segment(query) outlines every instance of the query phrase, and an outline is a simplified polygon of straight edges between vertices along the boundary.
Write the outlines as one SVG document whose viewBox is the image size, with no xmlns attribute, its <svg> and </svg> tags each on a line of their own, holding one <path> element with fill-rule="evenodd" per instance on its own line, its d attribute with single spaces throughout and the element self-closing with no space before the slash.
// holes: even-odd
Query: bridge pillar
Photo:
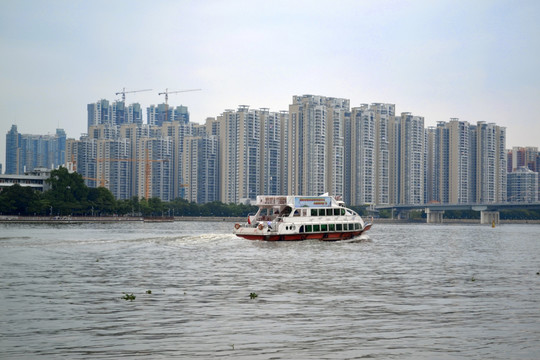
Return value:
<svg viewBox="0 0 540 360">
<path fill-rule="evenodd" d="M 399 220 L 406 219 L 404 220 L 409 219 L 409 211 L 405 210 L 404 210 L 397 212 L 397 219 Z"/>
<path fill-rule="evenodd" d="M 443 223 L 443 218 L 444 210 L 432 210 L 426 207 L 425 211 L 427 220 L 427 223 Z"/>
<path fill-rule="evenodd" d="M 483 210 L 485 211 L 481 211 L 480 223 L 483 224 L 490 224 L 494 223 L 498 225 L 499 223 L 500 217 L 500 213 L 497 211 L 489 211 Z"/>
</svg>

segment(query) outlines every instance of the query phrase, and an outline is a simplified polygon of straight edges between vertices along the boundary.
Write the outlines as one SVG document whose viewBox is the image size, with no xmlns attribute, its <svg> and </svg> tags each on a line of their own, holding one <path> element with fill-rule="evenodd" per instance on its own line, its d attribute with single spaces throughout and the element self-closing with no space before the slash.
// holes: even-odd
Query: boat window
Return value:
<svg viewBox="0 0 540 360">
<path fill-rule="evenodd" d="M 305 228 L 306 228 L 306 232 L 312 232 L 312 226 L 310 225 L 306 225 Z"/>
<path fill-rule="evenodd" d="M 282 211 L 281 215 L 284 217 L 288 216 L 290 213 L 292 209 L 290 209 L 292 208 L 288 206 Z"/>
<path fill-rule="evenodd" d="M 294 212 L 293 216 L 299 216 L 300 214 L 299 215 L 299 211 L 297 208 Z"/>
<path fill-rule="evenodd" d="M 301 212 L 302 212 L 302 216 L 307 216 L 307 209 L 302 209 Z"/>
<path fill-rule="evenodd" d="M 342 229 L 342 224 L 336 224 L 336 229 L 337 231 L 341 231 Z"/>
<path fill-rule="evenodd" d="M 317 209 L 311 209 L 311 216 L 317 216 Z"/>
<path fill-rule="evenodd" d="M 318 225 L 313 225 L 313 231 L 315 232 L 319 232 L 320 230 L 320 226 Z"/>
<path fill-rule="evenodd" d="M 353 223 L 349 223 L 349 230 L 354 230 L 354 224 Z"/>
<path fill-rule="evenodd" d="M 340 209 L 336 208 L 334 209 L 333 210 L 333 215 L 335 216 L 339 216 L 340 214 Z"/>
<path fill-rule="evenodd" d="M 345 209 L 340 209 L 341 211 L 341 215 L 344 216 L 345 214 Z"/>
<path fill-rule="evenodd" d="M 329 230 L 331 231 L 335 231 L 335 224 L 329 224 Z"/>
<path fill-rule="evenodd" d="M 321 231 L 324 231 L 322 232 L 328 231 L 328 227 L 327 224 L 322 224 L 321 227 Z"/>
<path fill-rule="evenodd" d="M 299 229 L 299 232 L 302 233 L 304 232 L 304 225 L 301 225 Z"/>
<path fill-rule="evenodd" d="M 328 216 L 332 216 L 333 214 L 333 209 L 329 208 L 330 209 L 326 209 L 326 215 Z"/>
<path fill-rule="evenodd" d="M 319 209 L 319 216 L 325 216 L 325 209 Z"/>
<path fill-rule="evenodd" d="M 359 223 L 355 223 L 355 228 L 356 230 L 360 229 L 360 224 Z"/>
</svg>

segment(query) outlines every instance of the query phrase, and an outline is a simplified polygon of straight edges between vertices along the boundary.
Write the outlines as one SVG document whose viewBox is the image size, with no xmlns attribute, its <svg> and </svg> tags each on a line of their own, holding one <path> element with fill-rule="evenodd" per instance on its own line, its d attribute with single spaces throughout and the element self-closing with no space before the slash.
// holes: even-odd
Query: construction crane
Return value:
<svg viewBox="0 0 540 360">
<path fill-rule="evenodd" d="M 167 121 L 168 113 L 168 95 L 171 94 L 186 92 L 199 91 L 203 90 L 201 89 L 189 89 L 185 90 L 171 91 L 169 93 L 168 88 L 164 91 L 166 92 L 161 92 L 157 94 L 160 95 L 165 95 L 165 103 L 166 107 L 165 114 L 165 121 Z"/>
<path fill-rule="evenodd" d="M 201 89 L 189 89 L 185 90 L 171 91 L 169 92 L 167 88 L 165 91 L 166 92 L 161 92 L 157 94 L 160 95 L 165 95 L 165 104 L 168 105 L 168 95 L 171 94 L 186 92 L 199 91 L 203 90 Z"/>
<path fill-rule="evenodd" d="M 105 187 L 104 183 L 106 182 L 110 182 L 106 179 L 100 179 L 88 177 L 83 177 L 85 176 L 81 177 L 86 180 L 92 180 L 100 183 L 99 187 Z"/>
<path fill-rule="evenodd" d="M 68 169 L 69 170 L 73 172 L 76 172 L 77 170 L 76 160 L 75 159 L 74 154 L 71 154 L 71 162 L 69 162 L 67 163 Z"/>
<path fill-rule="evenodd" d="M 122 94 L 122 102 L 126 103 L 125 102 L 125 94 L 128 93 L 134 93 L 139 92 L 150 91 L 153 89 L 147 89 L 131 91 L 125 91 L 125 87 L 124 86 L 123 90 L 115 93 L 117 95 Z"/>
</svg>

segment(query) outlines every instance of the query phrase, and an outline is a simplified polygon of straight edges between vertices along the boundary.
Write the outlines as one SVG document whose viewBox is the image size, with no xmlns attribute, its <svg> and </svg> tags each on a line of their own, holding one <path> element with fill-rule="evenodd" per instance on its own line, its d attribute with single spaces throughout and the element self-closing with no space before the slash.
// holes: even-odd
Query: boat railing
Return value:
<svg viewBox="0 0 540 360">
<path fill-rule="evenodd" d="M 284 196 L 257 196 L 257 205 L 285 205 L 287 202 L 287 198 Z"/>
</svg>

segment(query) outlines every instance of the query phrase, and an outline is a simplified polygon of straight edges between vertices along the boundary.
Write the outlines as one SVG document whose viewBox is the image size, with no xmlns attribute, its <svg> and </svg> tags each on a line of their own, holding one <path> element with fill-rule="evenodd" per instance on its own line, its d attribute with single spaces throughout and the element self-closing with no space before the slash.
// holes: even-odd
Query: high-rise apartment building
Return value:
<svg viewBox="0 0 540 360">
<path fill-rule="evenodd" d="M 184 198 L 189 201 L 199 203 L 205 203 L 218 201 L 218 141 L 217 136 L 200 134 L 195 136 L 186 136 L 184 140 L 184 144 L 182 164 L 184 177 L 186 184 L 184 185 L 186 190 Z"/>
<path fill-rule="evenodd" d="M 24 172 L 30 172 L 37 168 L 55 169 L 59 166 L 64 164 L 65 160 L 66 135 L 64 129 L 57 129 L 55 135 L 40 135 L 22 134 L 18 133 L 16 125 L 14 125 L 6 135 L 6 174 L 24 174 Z"/>
<path fill-rule="evenodd" d="M 246 105 L 240 105 L 237 110 L 227 110 L 217 117 L 217 120 L 207 119 L 206 132 L 210 134 L 218 134 L 219 142 L 219 171 L 218 178 L 220 186 L 219 191 L 220 201 L 226 203 L 233 202 L 237 203 L 255 200 L 257 195 L 263 194 L 274 195 L 283 193 L 283 169 L 288 165 L 283 155 L 284 148 L 288 149 L 284 139 L 284 134 L 288 119 L 287 112 L 271 112 L 265 108 L 255 110 Z"/>
<path fill-rule="evenodd" d="M 433 164 L 433 168 L 428 168 L 427 176 L 431 180 L 428 185 L 429 201 L 435 201 L 454 204 L 465 203 L 489 203 L 506 201 L 506 160 L 507 156 L 505 148 L 506 138 L 506 132 L 505 128 L 479 121 L 476 126 L 454 118 L 447 122 L 439 122 L 436 129 L 428 129 L 428 147 L 432 153 L 428 155 L 428 163 Z"/>
<path fill-rule="evenodd" d="M 6 174 L 23 174 L 23 164 L 20 160 L 20 152 L 21 134 L 17 130 L 17 126 L 13 124 L 11 128 L 6 135 Z"/>
<path fill-rule="evenodd" d="M 102 99 L 95 103 L 89 104 L 87 106 L 87 115 L 88 113 L 87 127 L 89 128 L 92 126 L 103 124 L 112 124 L 110 116 L 111 109 L 108 100 Z"/>
<path fill-rule="evenodd" d="M 288 181 L 289 179 L 289 171 L 290 167 L 288 154 L 290 150 L 289 135 L 289 112 L 284 110 L 279 112 L 279 119 L 281 131 L 280 156 L 281 156 L 280 161 L 280 175 L 281 181 L 279 194 L 287 195 L 290 188 Z"/>
<path fill-rule="evenodd" d="M 395 106 L 391 104 L 375 103 L 370 105 L 365 104 L 351 109 L 351 146 L 350 150 L 351 166 L 351 205 L 374 204 L 390 204 L 390 188 L 396 189 L 395 182 L 391 178 L 390 167 L 391 155 L 393 160 L 393 171 L 397 171 L 397 162 L 392 150 L 395 145 L 390 142 L 390 137 L 398 140 L 395 119 Z"/>
<path fill-rule="evenodd" d="M 163 104 L 154 105 L 150 105 L 147 109 L 147 118 L 148 124 L 152 125 L 161 126 L 166 122 L 179 122 L 183 124 L 189 124 L 189 115 L 188 108 L 185 106 L 170 107 L 168 104 L 163 103 Z"/>
<path fill-rule="evenodd" d="M 188 136 L 194 136 L 194 123 L 185 123 L 178 121 L 167 121 L 162 124 L 161 128 L 161 136 L 171 138 L 173 142 L 171 165 L 172 177 L 172 194 L 173 198 L 185 198 L 185 192 L 188 186 L 188 182 L 183 172 L 183 163 L 184 139 Z"/>
<path fill-rule="evenodd" d="M 130 105 L 129 105 L 127 109 L 126 119 L 125 123 L 130 124 L 135 124 L 142 125 L 143 123 L 143 113 L 141 107 L 139 103 L 134 103 Z M 123 123 L 118 124 L 122 126 Z"/>
<path fill-rule="evenodd" d="M 437 128 L 432 126 L 425 130 L 426 138 L 425 143 L 426 147 L 425 156 L 425 181 L 424 190 L 425 188 L 424 202 L 428 203 L 432 201 L 437 198 L 437 193 L 435 187 L 435 144 L 436 144 L 435 140 L 437 133 Z"/>
<path fill-rule="evenodd" d="M 118 125 L 134 123 L 137 124 L 143 124 L 142 112 L 140 104 L 134 103 L 126 107 L 125 103 L 122 101 L 116 101 L 111 104 L 108 100 L 102 99 L 95 103 L 88 104 L 87 107 L 88 118 L 87 123 L 87 127 L 95 126 L 104 124 L 113 126 Z"/>
<path fill-rule="evenodd" d="M 215 119 L 209 118 L 204 125 L 190 123 L 187 106 L 171 107 L 165 104 L 147 107 L 148 125 L 142 125 L 141 107 L 134 103 L 125 109 L 122 102 L 109 103 L 105 100 L 89 105 L 89 134 L 80 140 L 85 145 L 68 142 L 67 147 L 75 168 L 86 173 L 87 182 L 96 186 L 103 182 L 119 198 L 157 196 L 166 201 L 179 197 L 198 202 L 208 202 L 217 199 L 225 203 L 253 201 L 259 194 L 318 195 L 326 192 L 343 198 L 352 205 L 373 204 L 421 204 L 433 201 L 447 203 L 500 202 L 506 198 L 506 175 L 505 128 L 479 121 L 475 126 L 458 119 L 438 123 L 436 127 L 425 129 L 423 117 L 404 112 L 396 117 L 394 104 L 378 103 L 366 104 L 350 109 L 350 100 L 314 95 L 294 96 L 288 111 L 273 112 L 265 108 L 255 110 L 243 105 L 234 110 L 226 110 Z M 523 150 L 523 160 L 510 156 L 513 166 L 522 162 L 535 169 L 539 153 L 529 160 Z M 87 159 L 80 154 L 84 150 L 93 154 Z"/>
<path fill-rule="evenodd" d="M 139 142 L 137 162 L 139 181 L 136 196 L 146 198 L 157 197 L 164 201 L 170 201 L 174 199 L 172 189 L 172 160 L 173 142 L 171 138 L 167 137 L 156 137 L 143 139 Z"/>
<path fill-rule="evenodd" d="M 350 201 L 351 205 L 373 204 L 376 203 L 376 195 L 375 190 L 376 176 L 377 153 L 375 145 L 376 131 L 376 120 L 374 111 L 370 110 L 366 103 L 358 107 L 351 108 L 351 146 L 350 150 L 351 156 L 351 188 Z"/>
<path fill-rule="evenodd" d="M 293 101 L 289 108 L 289 119 L 287 132 L 289 148 L 287 161 L 289 165 L 289 172 L 287 181 L 289 186 L 288 194 L 320 195 L 327 192 L 333 195 L 342 196 L 344 191 L 344 166 L 345 151 L 344 147 L 345 139 L 344 134 L 345 118 L 350 108 L 350 103 L 349 99 L 343 99 L 311 95 L 304 95 L 300 96 L 293 96 Z"/>
<path fill-rule="evenodd" d="M 66 143 L 66 166 L 68 170 L 75 171 L 82 175 L 86 185 L 90 187 L 97 187 L 104 183 L 106 179 L 98 179 L 97 162 L 97 139 L 91 138 L 86 134 L 83 134 L 79 140 L 72 139 L 68 139 Z"/>
<path fill-rule="evenodd" d="M 246 202 L 250 200 L 255 200 L 261 188 L 260 184 L 261 176 L 261 110 L 250 110 L 248 105 L 240 105 L 237 111 L 227 110 L 217 118 L 219 122 L 220 160 L 221 165 L 220 174 L 221 185 L 220 192 L 222 202 L 228 203 Z"/>
<path fill-rule="evenodd" d="M 186 184 L 182 171 L 182 156 L 185 136 L 195 136 L 196 126 L 189 122 L 188 108 L 184 106 L 170 107 L 166 104 L 147 107 L 148 125 L 143 124 L 141 106 L 136 103 L 126 107 L 124 103 L 119 101 L 110 104 L 106 99 L 93 104 L 88 104 L 88 135 L 83 136 L 79 141 L 71 141 L 69 145 L 70 156 L 75 161 L 67 161 L 70 167 L 84 174 L 88 186 L 104 186 L 110 189 L 117 198 L 142 197 L 158 197 L 165 202 L 179 197 L 185 197 Z M 81 149 L 93 146 L 91 157 L 81 155 Z"/>
<path fill-rule="evenodd" d="M 438 122 L 435 132 L 433 151 L 433 172 L 430 176 L 433 180 L 432 188 L 434 197 L 430 201 L 455 204 L 472 202 L 472 189 L 474 188 L 471 176 L 471 143 L 470 123 L 453 118 L 448 122 Z"/>
<path fill-rule="evenodd" d="M 410 113 L 402 113 L 398 119 L 400 139 L 398 149 L 399 168 L 397 179 L 394 181 L 399 184 L 399 204 L 413 204 L 417 205 L 425 203 L 424 192 L 425 194 L 425 166 L 425 141 L 424 118 L 420 116 L 414 116 Z"/>
<path fill-rule="evenodd" d="M 278 195 L 282 194 L 282 170 L 284 166 L 282 163 L 284 157 L 282 155 L 283 129 L 282 122 L 285 120 L 282 113 L 270 112 L 268 108 L 260 109 L 261 127 L 261 143 L 260 147 L 261 151 L 260 171 L 261 177 L 259 194 L 272 195 Z"/>
<path fill-rule="evenodd" d="M 527 167 L 533 171 L 539 172 L 537 165 L 538 151 L 538 147 L 514 147 L 508 151 L 508 172 L 512 172 L 521 167 Z"/>
<path fill-rule="evenodd" d="M 471 176 L 475 185 L 472 201 L 478 203 L 493 203 L 506 201 L 507 184 L 506 183 L 507 177 L 506 152 L 505 148 L 506 140 L 506 129 L 492 123 L 478 122 L 476 126 L 471 126 L 472 137 L 471 141 L 474 146 L 473 151 L 474 155 Z"/>
<path fill-rule="evenodd" d="M 538 172 L 534 172 L 527 167 L 522 166 L 513 171 L 515 172 L 508 173 L 507 193 L 509 202 L 521 202 L 528 203 L 537 202 L 539 199 L 538 193 L 539 185 L 539 177 Z"/>
</svg>

